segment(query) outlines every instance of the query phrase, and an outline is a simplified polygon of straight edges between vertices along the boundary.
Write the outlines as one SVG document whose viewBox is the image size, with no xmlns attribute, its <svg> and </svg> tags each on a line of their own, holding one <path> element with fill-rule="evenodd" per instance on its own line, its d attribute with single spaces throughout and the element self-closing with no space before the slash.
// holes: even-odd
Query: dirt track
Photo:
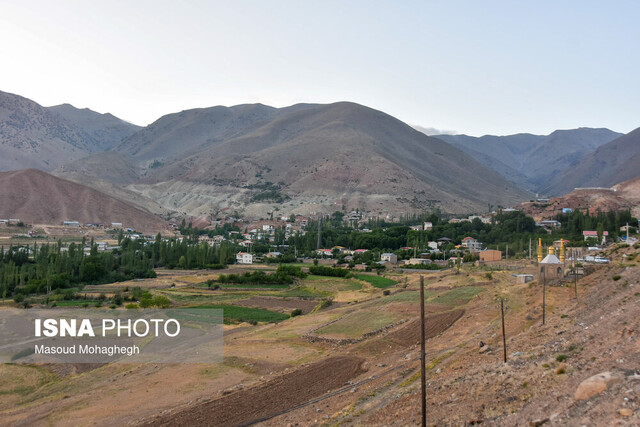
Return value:
<svg viewBox="0 0 640 427">
<path fill-rule="evenodd" d="M 427 339 L 435 337 L 449 328 L 464 314 L 464 310 L 460 309 L 450 311 L 431 315 L 426 317 L 425 335 Z M 403 345 L 412 345 L 420 341 L 420 327 L 419 320 L 414 320 L 388 337 L 393 341 Z"/>
<path fill-rule="evenodd" d="M 179 409 L 172 413 L 146 421 L 144 425 L 163 426 L 191 426 L 195 425 L 210 426 L 230 426 L 241 425 L 277 413 L 321 395 L 330 390 L 343 386 L 346 382 L 364 372 L 363 365 L 364 359 L 351 356 L 337 356 L 326 359 L 284 375 L 244 391 L 240 391 L 219 399 L 194 406 Z"/>
</svg>

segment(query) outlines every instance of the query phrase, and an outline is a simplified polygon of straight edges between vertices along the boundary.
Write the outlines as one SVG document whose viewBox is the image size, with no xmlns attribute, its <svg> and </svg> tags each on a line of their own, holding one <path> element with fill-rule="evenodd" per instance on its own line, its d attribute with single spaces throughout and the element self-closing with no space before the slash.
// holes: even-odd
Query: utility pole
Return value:
<svg viewBox="0 0 640 427">
<path fill-rule="evenodd" d="M 574 276 L 574 292 L 576 300 L 578 298 L 577 291 L 577 278 L 578 272 L 577 268 L 576 255 L 577 252 L 574 248 L 572 251 L 573 264 Z"/>
<path fill-rule="evenodd" d="M 426 354 L 425 331 L 425 318 L 424 295 L 424 276 L 420 274 L 420 292 L 421 332 L 421 396 L 422 418 L 422 426 L 426 427 Z"/>
<path fill-rule="evenodd" d="M 542 322 L 543 326 L 545 324 L 546 300 L 546 271 L 545 273 L 546 268 L 544 266 L 542 271 L 543 275 L 543 300 L 542 311 L 543 309 L 542 317 L 543 321 Z"/>
<path fill-rule="evenodd" d="M 508 243 L 506 246 L 506 259 L 508 260 L 509 253 L 508 252 Z"/>
<path fill-rule="evenodd" d="M 505 364 L 507 362 L 507 358 L 506 337 L 505 329 L 504 312 L 504 298 L 501 298 L 501 313 L 502 327 L 503 347 L 503 360 Z"/>
<path fill-rule="evenodd" d="M 532 240 L 530 236 L 529 247 L 529 259 L 531 259 L 532 244 Z"/>
</svg>

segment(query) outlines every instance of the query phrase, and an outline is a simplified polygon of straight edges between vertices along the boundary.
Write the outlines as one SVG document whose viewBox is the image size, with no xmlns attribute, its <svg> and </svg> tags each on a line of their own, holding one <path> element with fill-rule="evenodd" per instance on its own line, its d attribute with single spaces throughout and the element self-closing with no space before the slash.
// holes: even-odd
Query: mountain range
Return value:
<svg viewBox="0 0 640 427">
<path fill-rule="evenodd" d="M 564 180 L 559 178 L 562 173 L 566 176 L 571 175 L 574 167 L 587 154 L 623 135 L 608 129 L 579 128 L 570 130 L 557 130 L 548 135 L 519 134 L 504 136 L 492 136 L 472 137 L 465 135 L 438 135 L 437 137 L 452 144 L 471 155 L 482 163 L 496 171 L 504 177 L 522 187 L 537 193 L 547 194 L 551 191 L 555 196 L 558 191 L 570 191 L 574 188 L 561 185 Z"/>
<path fill-rule="evenodd" d="M 109 114 L 104 115 L 88 110 L 80 110 L 68 105 L 46 108 L 24 97 L 0 91 L 0 170 L 8 170 L 31 167 L 50 171 L 70 161 L 110 148 L 117 142 L 137 131 L 139 127 L 123 121 Z"/>
<path fill-rule="evenodd" d="M 259 217 L 270 211 L 310 213 L 357 209 L 385 214 L 439 208 L 454 212 L 487 210 L 488 203 L 506 205 L 515 203 L 528 195 L 461 151 L 438 139 L 428 137 L 389 115 L 354 103 L 343 102 L 327 105 L 301 104 L 279 109 L 258 104 L 191 110 L 163 117 L 122 142 L 114 149 L 134 160 L 141 178 L 128 184 L 130 188 L 171 208 L 180 209 L 191 215 L 206 215 L 212 210 L 241 210 Z M 93 156 L 75 163 L 75 169 L 88 169 L 81 164 L 91 160 Z"/>
<path fill-rule="evenodd" d="M 163 116 L 143 129 L 113 116 L 65 104 L 47 108 L 18 95 L 0 92 L 0 170 L 36 168 L 90 187 L 102 194 L 137 206 L 145 212 L 164 216 L 205 216 L 241 212 L 250 217 L 295 213 L 308 214 L 358 209 L 382 216 L 435 209 L 453 213 L 483 212 L 496 206 L 511 206 L 533 197 L 533 193 L 561 194 L 579 186 L 610 186 L 639 175 L 640 149 L 638 130 L 624 135 L 605 129 L 582 128 L 556 131 L 547 136 L 526 134 L 476 137 L 461 135 L 429 136 L 382 112 L 350 102 L 327 104 L 296 104 L 282 109 L 259 104 L 193 109 Z"/>
</svg>

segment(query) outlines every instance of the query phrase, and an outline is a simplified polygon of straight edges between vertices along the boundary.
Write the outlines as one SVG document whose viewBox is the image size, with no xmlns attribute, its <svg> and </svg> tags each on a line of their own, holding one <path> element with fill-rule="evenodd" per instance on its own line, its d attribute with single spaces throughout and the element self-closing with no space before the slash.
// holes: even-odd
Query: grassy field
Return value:
<svg viewBox="0 0 640 427">
<path fill-rule="evenodd" d="M 355 276 L 357 279 L 365 281 L 369 283 L 373 286 L 377 288 L 381 288 L 383 289 L 394 285 L 398 282 L 384 277 L 364 274 L 359 274 Z"/>
<path fill-rule="evenodd" d="M 453 306 L 463 305 L 470 301 L 475 296 L 484 290 L 484 287 L 472 286 L 467 286 L 458 288 L 427 298 L 430 302 Z"/>
<path fill-rule="evenodd" d="M 315 333 L 321 336 L 325 336 L 333 338 L 358 338 L 366 333 L 391 324 L 397 321 L 398 317 L 394 314 L 377 310 L 366 310 L 347 315 L 336 322 L 319 329 Z"/>
<path fill-rule="evenodd" d="M 329 277 L 325 276 L 309 275 L 303 282 L 309 287 L 320 290 L 329 292 L 348 291 L 358 290 L 362 289 L 362 284 L 356 280 L 337 277 Z"/>
<path fill-rule="evenodd" d="M 229 305 L 208 305 L 204 306 L 197 306 L 192 308 L 208 308 L 223 309 L 224 323 L 228 324 L 235 323 L 256 321 L 257 322 L 277 322 L 290 318 L 289 314 L 280 313 L 264 309 L 244 307 Z"/>
<path fill-rule="evenodd" d="M 103 302 L 96 300 L 72 300 L 68 301 L 62 300 L 60 301 L 56 301 L 55 303 L 57 307 L 81 307 L 85 305 L 86 304 L 90 307 L 94 307 L 96 303 L 100 302 L 103 304 L 107 303 L 109 301 L 103 301 Z"/>
</svg>

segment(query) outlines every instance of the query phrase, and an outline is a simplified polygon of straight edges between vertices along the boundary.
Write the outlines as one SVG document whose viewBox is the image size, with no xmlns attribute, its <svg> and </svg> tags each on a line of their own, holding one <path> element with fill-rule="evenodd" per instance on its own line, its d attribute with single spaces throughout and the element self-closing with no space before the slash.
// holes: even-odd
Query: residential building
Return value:
<svg viewBox="0 0 640 427">
<path fill-rule="evenodd" d="M 238 264 L 252 264 L 253 262 L 253 255 L 249 253 L 243 252 L 239 252 L 236 256 L 236 260 Z"/>
<path fill-rule="evenodd" d="M 393 264 L 397 264 L 397 255 L 392 253 L 384 253 L 382 254 L 381 255 L 381 261 L 385 261 L 390 263 Z"/>
<path fill-rule="evenodd" d="M 583 236 L 585 241 L 590 238 L 598 239 L 598 232 L 596 231 L 583 231 Z M 600 244 L 605 244 L 608 236 L 609 235 L 608 231 L 603 231 L 602 238 Z"/>
<path fill-rule="evenodd" d="M 481 251 L 479 254 L 479 260 L 483 262 L 499 261 L 502 259 L 502 255 L 501 251 L 497 250 L 484 250 L 486 251 Z"/>
<path fill-rule="evenodd" d="M 405 264 L 408 265 L 428 265 L 432 263 L 433 262 L 429 259 L 417 258 L 409 258 L 411 259 L 405 261 Z"/>
<path fill-rule="evenodd" d="M 470 251 L 473 252 L 480 251 L 482 248 L 482 243 L 480 242 L 476 239 L 472 237 L 465 237 L 462 241 L 462 245 Z"/>
<path fill-rule="evenodd" d="M 316 254 L 324 257 L 332 257 L 333 255 L 333 251 L 330 249 L 317 249 L 316 252 Z"/>
</svg>

